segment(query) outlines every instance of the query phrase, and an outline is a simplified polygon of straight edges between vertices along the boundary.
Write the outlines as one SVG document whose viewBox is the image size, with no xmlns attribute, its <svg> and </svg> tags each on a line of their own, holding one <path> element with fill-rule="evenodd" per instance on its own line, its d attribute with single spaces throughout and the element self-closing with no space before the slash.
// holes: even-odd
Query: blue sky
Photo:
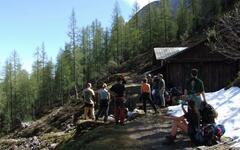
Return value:
<svg viewBox="0 0 240 150">
<path fill-rule="evenodd" d="M 6 60 L 15 49 L 18 53 L 20 57 L 23 68 L 29 71 L 31 70 L 32 63 L 34 60 L 33 54 L 37 46 L 41 46 L 43 41 L 49 58 L 55 59 L 61 47 L 64 47 L 65 42 L 69 40 L 67 36 L 70 15 L 73 9 L 75 10 L 78 27 L 83 27 L 89 25 L 93 20 L 97 19 L 102 22 L 103 27 L 110 27 L 112 20 L 112 14 L 115 2 L 115 0 L 0 0 L 0 71 L 1 71 Z M 120 6 L 122 16 L 127 20 L 132 12 L 132 7 L 135 0 L 117 0 Z M 150 0 L 138 0 L 140 6 L 142 7 L 147 4 Z"/>
</svg>

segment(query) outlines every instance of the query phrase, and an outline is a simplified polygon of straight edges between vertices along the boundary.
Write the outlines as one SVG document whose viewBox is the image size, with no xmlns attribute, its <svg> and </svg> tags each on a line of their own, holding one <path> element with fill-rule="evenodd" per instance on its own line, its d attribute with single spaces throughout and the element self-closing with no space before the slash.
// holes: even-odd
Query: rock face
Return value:
<svg viewBox="0 0 240 150">
<path fill-rule="evenodd" d="M 158 1 L 154 1 L 149 4 L 145 6 L 140 10 L 139 10 L 138 14 L 142 19 L 144 16 L 149 10 L 150 4 L 152 8 L 153 7 L 157 7 L 156 8 L 160 6 L 160 1 L 162 0 Z M 171 6 L 174 14 L 175 14 L 179 3 L 179 0 L 170 0 Z M 189 3 L 188 0 L 186 0 L 186 3 Z"/>
</svg>

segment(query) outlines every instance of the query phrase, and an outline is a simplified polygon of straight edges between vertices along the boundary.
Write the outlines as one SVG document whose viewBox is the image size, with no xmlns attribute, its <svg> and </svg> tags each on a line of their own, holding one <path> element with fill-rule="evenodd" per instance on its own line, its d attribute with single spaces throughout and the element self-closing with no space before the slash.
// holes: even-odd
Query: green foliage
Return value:
<svg viewBox="0 0 240 150">
<path fill-rule="evenodd" d="M 34 55 L 35 60 L 33 63 L 31 74 L 21 68 L 21 63 L 15 50 L 11 56 L 6 62 L 4 70 L 4 78 L 0 85 L 0 114 L 4 119 L 0 123 L 0 127 L 1 131 L 9 131 L 14 125 L 14 119 L 18 118 L 24 120 L 34 119 L 42 114 L 45 109 L 51 107 L 57 103 L 65 104 L 71 100 L 73 95 L 78 100 L 78 94 L 86 82 L 95 81 L 117 71 L 124 64 L 129 63 L 136 64 L 135 58 L 144 52 L 151 51 L 153 47 L 175 45 L 179 42 L 186 39 L 190 36 L 202 26 L 209 23 L 213 17 L 213 19 L 221 13 L 221 1 L 213 0 L 190 0 L 187 4 L 185 0 L 180 0 L 177 11 L 173 11 L 169 0 L 161 0 L 156 6 L 153 2 L 143 9 L 144 13 L 140 12 L 137 3 L 134 6 L 130 21 L 126 22 L 121 15 L 119 4 L 116 2 L 113 12 L 112 19 L 112 24 L 110 28 L 103 29 L 100 21 L 95 20 L 89 25 L 80 29 L 77 25 L 77 19 L 74 9 L 70 15 L 68 36 L 70 41 L 65 43 L 65 47 L 60 50 L 55 64 L 48 59 L 44 43 L 39 47 L 36 48 Z M 217 34 L 213 32 L 211 38 Z"/>
<path fill-rule="evenodd" d="M 160 3 L 160 13 L 161 17 L 159 18 L 161 18 L 160 25 L 160 30 L 162 31 L 161 35 L 163 35 L 163 39 L 165 45 L 166 44 L 170 42 L 175 40 L 176 36 L 177 26 L 176 28 L 175 20 L 172 13 L 171 9 L 170 2 L 169 0 L 162 0 Z"/>
<path fill-rule="evenodd" d="M 117 62 L 119 66 L 123 61 L 124 59 L 123 57 L 123 53 L 124 49 L 123 49 L 125 37 L 124 31 L 125 31 L 124 25 L 125 23 L 124 19 L 120 16 L 116 16 L 114 20 L 112 29 L 111 34 L 110 44 L 111 54 L 113 56 L 113 60 Z"/>
<path fill-rule="evenodd" d="M 211 46 L 212 50 L 215 51 L 219 52 L 224 55 L 231 58 L 236 58 L 237 60 L 240 56 L 240 34 L 239 36 L 240 28 L 239 24 L 240 20 L 240 12 L 239 10 L 240 6 L 240 2 L 236 2 L 232 10 L 226 13 L 216 21 L 216 25 L 210 28 L 209 29 L 207 33 L 208 36 L 209 46 Z"/>
<path fill-rule="evenodd" d="M 72 57 L 71 52 L 68 48 L 70 47 L 67 45 L 65 46 L 65 50 L 61 50 L 59 55 L 58 55 L 56 68 L 55 79 L 55 86 L 57 97 L 57 99 L 62 101 L 62 105 L 64 103 L 63 100 L 63 98 L 68 100 L 69 97 L 68 96 L 69 91 L 70 91 L 74 84 L 74 81 L 72 75 L 73 72 L 71 63 L 72 61 Z"/>
<path fill-rule="evenodd" d="M 187 33 L 191 31 L 192 22 L 190 17 L 190 15 L 191 17 L 190 12 L 187 7 L 184 0 L 180 0 L 179 2 L 179 6 L 178 7 L 176 16 L 177 18 L 177 24 L 178 28 L 177 35 L 177 39 L 180 40 L 180 38 L 184 36 Z"/>
<path fill-rule="evenodd" d="M 201 22 L 204 24 L 208 23 L 216 18 L 220 13 L 222 8 L 221 4 L 221 0 L 201 0 L 201 12 L 200 16 L 201 18 Z"/>
</svg>

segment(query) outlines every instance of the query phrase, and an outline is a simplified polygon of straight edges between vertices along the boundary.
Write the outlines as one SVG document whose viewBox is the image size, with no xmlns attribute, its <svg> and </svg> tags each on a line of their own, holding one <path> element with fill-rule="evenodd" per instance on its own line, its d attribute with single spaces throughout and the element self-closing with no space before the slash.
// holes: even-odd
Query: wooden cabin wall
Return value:
<svg viewBox="0 0 240 150">
<path fill-rule="evenodd" d="M 236 65 L 232 63 L 220 62 L 222 63 L 216 62 L 204 62 L 206 63 L 201 62 L 197 63 L 193 63 L 171 63 L 167 65 L 167 71 L 165 74 L 165 79 L 167 83 L 165 84 L 169 85 L 173 85 L 183 89 L 185 88 L 186 81 L 190 79 L 190 73 L 192 68 L 197 68 L 199 71 L 199 78 L 203 80 L 205 86 L 205 90 L 208 92 L 219 90 L 227 85 L 236 77 L 237 73 L 236 69 Z"/>
<path fill-rule="evenodd" d="M 157 66 L 161 67 L 161 61 L 165 62 L 164 63 L 163 67 L 157 70 L 156 70 L 154 74 L 161 73 L 163 74 L 166 81 L 166 85 L 169 87 L 175 86 L 180 88 L 183 90 L 187 81 L 190 77 L 191 68 L 195 68 L 199 69 L 199 78 L 203 80 L 205 87 L 205 91 L 210 92 L 218 90 L 223 88 L 236 78 L 237 74 L 240 69 L 240 60 L 236 61 L 232 59 L 228 58 L 221 54 L 216 52 L 211 51 L 211 49 L 203 42 L 176 55 L 168 58 L 165 60 L 157 60 Z"/>
</svg>

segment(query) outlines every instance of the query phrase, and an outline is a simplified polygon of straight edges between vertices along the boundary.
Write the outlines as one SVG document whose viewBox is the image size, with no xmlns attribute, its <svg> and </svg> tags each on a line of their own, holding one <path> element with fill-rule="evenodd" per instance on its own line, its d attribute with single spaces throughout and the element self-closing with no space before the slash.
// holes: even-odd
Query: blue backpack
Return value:
<svg viewBox="0 0 240 150">
<path fill-rule="evenodd" d="M 209 124 L 203 127 L 199 130 L 196 133 L 194 137 L 194 138 L 193 142 L 197 145 L 206 145 L 210 146 L 216 144 L 220 141 L 221 136 L 225 133 L 225 128 L 224 126 L 220 124 L 218 125 L 213 124 Z"/>
</svg>

